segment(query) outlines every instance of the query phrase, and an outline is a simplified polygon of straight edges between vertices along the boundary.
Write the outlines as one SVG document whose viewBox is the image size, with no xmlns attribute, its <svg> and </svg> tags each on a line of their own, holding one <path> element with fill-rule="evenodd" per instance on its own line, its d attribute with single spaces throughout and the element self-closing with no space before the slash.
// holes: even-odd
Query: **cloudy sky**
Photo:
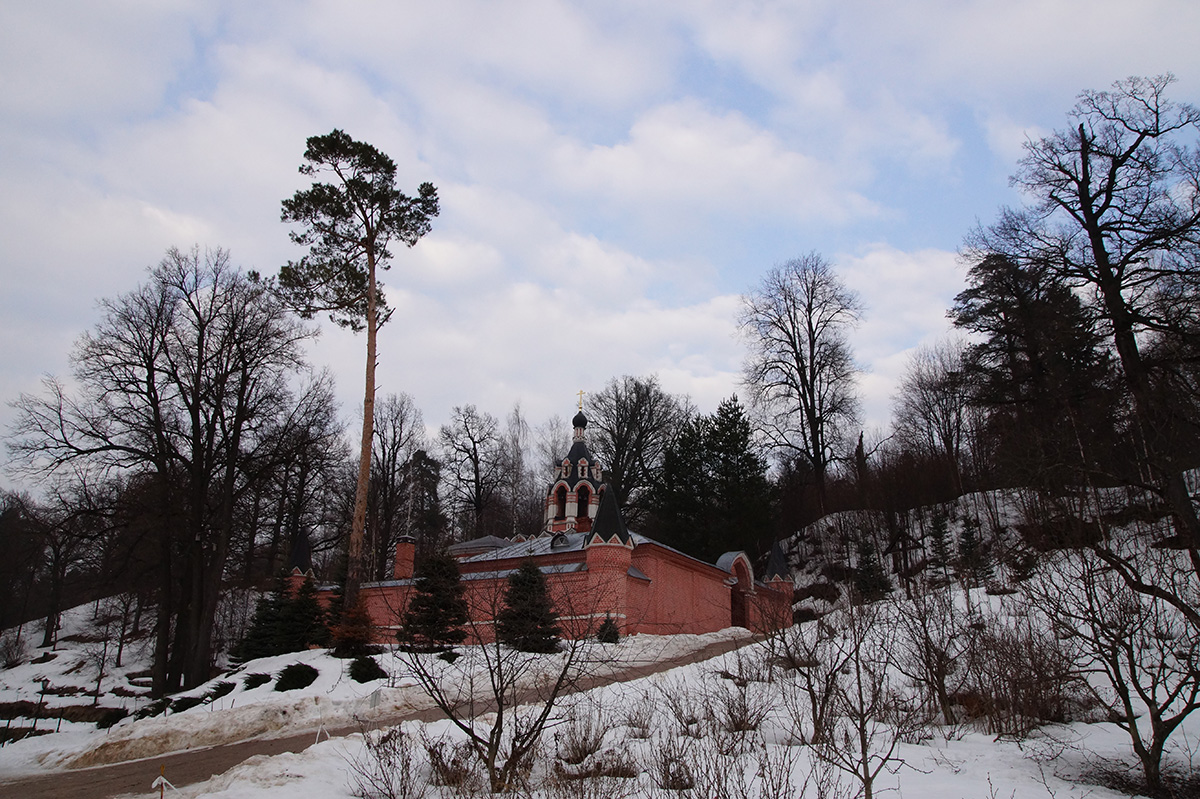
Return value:
<svg viewBox="0 0 1200 799">
<path fill-rule="evenodd" d="M 1200 5 L 1190 0 L 1056 0 L 861 2 L 450 0 L 435 2 L 0 1 L 0 401 L 37 389 L 41 374 L 68 375 L 71 343 L 97 320 L 96 300 L 131 290 L 169 246 L 227 247 L 236 263 L 268 273 L 299 254 L 279 219 L 280 200 L 307 184 L 297 172 L 306 137 L 339 128 L 382 149 L 397 162 L 403 191 L 429 180 L 438 187 L 443 209 L 430 236 L 398 255 L 385 279 L 396 314 L 381 336 L 380 391 L 411 393 L 432 428 L 447 420 L 451 407 L 471 402 L 500 417 L 518 401 L 531 421 L 572 414 L 576 391 L 599 389 L 611 376 L 656 374 L 670 391 L 686 393 L 706 412 L 735 390 L 745 350 L 734 329 L 739 300 L 775 264 L 815 249 L 831 260 L 868 309 L 855 340 L 867 425 L 886 425 L 889 398 L 910 349 L 946 333 L 945 307 L 963 285 L 956 250 L 970 226 L 1019 200 L 1006 183 L 1025 141 L 1062 125 L 1077 93 L 1134 74 L 1176 73 L 1175 99 L 1200 100 Z M 364 340 L 326 323 L 310 359 L 334 369 L 348 420 L 360 401 Z"/>
</svg>

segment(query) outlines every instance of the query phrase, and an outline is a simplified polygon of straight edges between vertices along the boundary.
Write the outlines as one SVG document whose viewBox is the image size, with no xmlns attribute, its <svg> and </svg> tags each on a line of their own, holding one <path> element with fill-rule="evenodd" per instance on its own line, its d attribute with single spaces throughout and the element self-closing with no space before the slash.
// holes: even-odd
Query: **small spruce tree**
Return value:
<svg viewBox="0 0 1200 799">
<path fill-rule="evenodd" d="M 930 542 L 930 555 L 929 564 L 937 579 L 948 580 L 949 576 L 949 568 L 952 560 L 949 536 L 947 515 L 939 510 L 934 512 L 931 529 L 929 534 Z"/>
<path fill-rule="evenodd" d="M 977 586 L 992 578 L 994 572 L 989 551 L 981 539 L 979 521 L 968 517 L 964 522 L 958 546 L 958 576 L 970 586 Z"/>
<path fill-rule="evenodd" d="M 505 596 L 505 606 L 497 616 L 497 635 L 501 642 L 521 651 L 539 653 L 552 653 L 557 651 L 560 629 L 557 625 L 557 616 L 551 603 L 545 578 L 533 560 L 526 560 L 508 579 L 508 586 Z"/>
<path fill-rule="evenodd" d="M 232 653 L 235 658 L 242 661 L 303 650 L 311 645 L 326 646 L 329 641 L 329 632 L 325 620 L 325 613 L 317 597 L 316 588 L 311 579 L 307 577 L 293 597 L 287 572 L 280 572 L 271 593 L 258 602 L 253 619 L 244 639 L 237 645 Z"/>
<path fill-rule="evenodd" d="M 606 614 L 605 620 L 601 624 L 597 631 L 597 639 L 600 643 L 615 644 L 619 642 L 619 631 L 617 625 L 610 615 Z"/>
<path fill-rule="evenodd" d="M 467 637 L 463 627 L 468 621 L 468 610 L 457 562 L 449 555 L 441 551 L 426 558 L 415 584 L 415 591 L 410 601 L 397 637 L 402 646 L 409 651 L 422 652 L 441 652 L 461 643 Z"/>
<path fill-rule="evenodd" d="M 331 629 L 332 648 L 331 653 L 334 657 L 346 658 L 355 658 L 367 655 L 377 654 L 382 649 L 372 643 L 374 629 L 370 617 L 363 603 L 359 602 L 343 610 L 339 623 Z"/>
<path fill-rule="evenodd" d="M 867 535 L 858 537 L 857 544 L 857 567 L 854 579 L 856 589 L 863 602 L 873 602 L 881 599 L 892 590 L 892 586 L 877 557 L 873 543 L 869 541 Z"/>
</svg>

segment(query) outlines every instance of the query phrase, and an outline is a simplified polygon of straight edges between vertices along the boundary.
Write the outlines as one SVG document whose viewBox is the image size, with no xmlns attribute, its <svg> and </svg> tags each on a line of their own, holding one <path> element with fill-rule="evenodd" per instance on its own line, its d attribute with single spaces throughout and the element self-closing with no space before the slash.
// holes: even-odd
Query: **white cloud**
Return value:
<svg viewBox="0 0 1200 799">
<path fill-rule="evenodd" d="M 875 213 L 875 205 L 845 184 L 830 164 L 787 148 L 775 135 L 752 124 L 738 112 L 714 113 L 693 100 L 653 108 L 633 124 L 627 141 L 615 145 L 557 152 L 556 165 L 562 180 L 581 190 L 599 190 L 610 201 L 633 205 L 654 217 L 684 214 L 727 215 L 742 219 L 766 216 L 797 220 L 838 222 Z"/>
<path fill-rule="evenodd" d="M 934 250 L 905 252 L 878 244 L 859 255 L 841 256 L 836 259 L 838 272 L 847 286 L 858 293 L 865 307 L 863 321 L 852 337 L 856 359 L 866 368 L 860 383 L 863 397 L 864 416 L 868 426 L 886 426 L 890 418 L 890 400 L 909 353 L 919 346 L 932 343 L 952 329 L 946 313 L 955 295 L 964 288 L 964 273 L 954 252 Z"/>
</svg>

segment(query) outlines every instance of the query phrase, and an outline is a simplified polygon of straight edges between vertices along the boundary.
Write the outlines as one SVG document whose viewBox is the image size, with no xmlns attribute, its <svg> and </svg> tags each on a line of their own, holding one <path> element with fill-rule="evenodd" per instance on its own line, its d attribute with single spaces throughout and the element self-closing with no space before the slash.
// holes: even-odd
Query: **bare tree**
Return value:
<svg viewBox="0 0 1200 799">
<path fill-rule="evenodd" d="M 138 475 L 159 492 L 153 525 L 158 552 L 159 614 L 153 678 L 155 693 L 196 685 L 207 679 L 212 658 L 211 636 L 239 501 L 279 460 L 280 420 L 293 402 L 288 379 L 303 367 L 301 344 L 311 333 L 297 322 L 263 285 L 248 279 L 231 266 L 224 250 L 201 252 L 196 248 L 186 253 L 172 248 L 144 285 L 125 296 L 102 302 L 103 320 L 80 340 L 72 359 L 78 392 L 73 396 L 57 381 L 47 380 L 45 397 L 24 395 L 17 401 L 18 419 L 10 446 L 29 472 L 43 476 L 69 470 L 77 473 Z"/>
<path fill-rule="evenodd" d="M 397 538 L 408 533 L 405 523 L 405 490 L 411 483 L 404 471 L 412 467 L 414 454 L 425 446 L 424 421 L 412 397 L 405 393 L 387 395 L 376 405 L 375 414 L 371 490 L 369 496 L 367 520 L 369 567 L 365 572 L 375 579 L 389 579 Z"/>
<path fill-rule="evenodd" d="M 1139 759 L 1146 785 L 1155 796 L 1162 790 L 1164 781 L 1163 756 L 1170 738 L 1188 716 L 1200 707 L 1200 630 L 1170 603 L 1144 593 L 1130 592 L 1124 580 L 1091 552 L 1082 550 L 1068 554 L 1054 574 L 1033 582 L 1030 597 L 1052 622 L 1057 632 L 1073 647 L 1079 667 L 1103 675 L 1103 684 L 1096 691 L 1114 723 L 1129 735 L 1132 747 Z M 1153 585 L 1170 586 L 1178 594 L 1189 580 L 1177 551 L 1153 550 L 1136 541 L 1128 541 L 1140 554 L 1128 554 L 1127 562 L 1137 561 L 1140 577 Z"/>
<path fill-rule="evenodd" d="M 821 760 L 852 778 L 864 799 L 872 799 L 877 793 L 876 782 L 885 771 L 893 774 L 905 764 L 898 746 L 920 723 L 921 715 L 917 706 L 898 683 L 895 668 L 895 626 L 894 607 L 888 603 L 856 604 L 852 602 L 831 621 L 836 627 L 834 639 L 839 658 L 842 662 L 832 693 L 832 719 L 828 730 L 816 752 Z"/>
<path fill-rule="evenodd" d="M 403 660 L 420 687 L 449 721 L 467 737 L 468 744 L 486 773 L 491 793 L 513 790 L 530 767 L 546 726 L 557 719 L 556 708 L 561 698 L 579 689 L 591 663 L 588 653 L 593 649 L 596 620 L 595 608 L 571 607 L 569 596 L 558 596 L 566 635 L 556 654 L 529 653 L 507 646 L 494 637 L 492 619 L 496 619 L 504 605 L 503 581 L 497 581 L 494 590 L 474 591 L 469 596 L 472 638 L 491 642 L 465 647 L 458 658 L 406 652 Z"/>
<path fill-rule="evenodd" d="M 894 427 L 896 435 L 909 447 L 943 459 L 950 471 L 956 493 L 963 492 L 962 459 L 967 423 L 967 408 L 970 391 L 964 361 L 964 344 L 947 338 L 931 346 L 920 347 L 911 355 L 894 400 Z"/>
<path fill-rule="evenodd" d="M 856 295 L 841 283 L 830 264 L 814 252 L 771 269 L 757 289 L 743 296 L 739 324 L 751 351 L 743 372 L 751 403 L 770 442 L 785 455 L 802 457 L 812 469 L 821 508 L 826 509 L 825 486 L 829 469 L 858 413 L 854 364 L 847 335 L 860 319 L 862 308 Z"/>
<path fill-rule="evenodd" d="M 624 517 L 631 526 L 637 527 L 646 510 L 645 493 L 653 486 L 666 453 L 687 421 L 696 414 L 689 399 L 665 393 L 654 375 L 645 378 L 626 375 L 609 381 L 601 391 L 591 395 L 587 404 L 590 447 L 605 468 L 606 479 L 615 495 Z"/>
<path fill-rule="evenodd" d="M 493 533 L 508 534 L 507 530 L 494 529 L 488 523 L 488 514 L 495 511 L 494 503 L 504 477 L 505 458 L 499 424 L 495 417 L 485 412 L 480 412 L 473 404 L 454 407 L 449 425 L 442 426 L 439 437 L 448 489 L 453 502 L 455 513 L 464 538 L 472 538 Z"/>
<path fill-rule="evenodd" d="M 1195 255 L 1200 239 L 1200 149 L 1180 139 L 1200 126 L 1200 109 L 1168 100 L 1165 92 L 1174 79 L 1170 74 L 1150 78 L 1132 77 L 1115 83 L 1110 91 L 1083 91 L 1070 115 L 1071 127 L 1029 143 L 1012 182 L 1035 200 L 1027 209 L 1004 209 L 997 223 L 970 236 L 966 245 L 972 255 L 1003 254 L 1043 265 L 1077 286 L 1088 287 L 1095 295 L 1095 309 L 1107 325 L 1136 414 L 1136 432 L 1159 489 L 1174 513 L 1179 533 L 1194 548 L 1200 545 L 1200 524 L 1182 472 L 1196 463 L 1175 445 L 1171 422 L 1153 395 L 1150 370 L 1138 343 L 1141 332 L 1163 328 L 1168 320 L 1156 313 L 1153 288 L 1171 279 L 1194 285 L 1200 278 Z M 1200 572 L 1200 555 L 1193 559 Z"/>
</svg>

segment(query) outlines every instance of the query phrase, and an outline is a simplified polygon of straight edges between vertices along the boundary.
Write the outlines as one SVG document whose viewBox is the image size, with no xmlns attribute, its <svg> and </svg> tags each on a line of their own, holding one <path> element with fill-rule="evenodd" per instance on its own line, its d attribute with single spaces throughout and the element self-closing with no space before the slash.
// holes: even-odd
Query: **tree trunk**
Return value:
<svg viewBox="0 0 1200 799">
<path fill-rule="evenodd" d="M 373 440 L 375 381 L 377 341 L 376 270 L 374 247 L 367 247 L 368 258 L 367 346 L 365 384 L 363 407 L 363 420 L 359 466 L 352 526 L 348 544 L 347 563 L 347 576 L 344 594 L 344 608 L 348 610 L 355 606 L 362 575 L 363 549 Z"/>
</svg>

